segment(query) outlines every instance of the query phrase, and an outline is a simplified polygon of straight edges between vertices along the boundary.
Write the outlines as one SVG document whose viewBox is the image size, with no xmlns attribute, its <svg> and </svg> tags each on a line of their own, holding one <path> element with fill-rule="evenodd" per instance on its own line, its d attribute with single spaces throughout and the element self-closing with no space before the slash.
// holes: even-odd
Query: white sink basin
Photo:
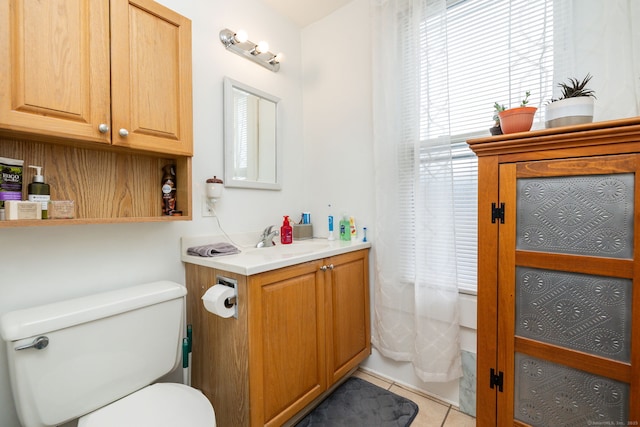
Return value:
<svg viewBox="0 0 640 427">
<path fill-rule="evenodd" d="M 312 239 L 285 245 L 283 244 L 276 244 L 276 246 L 256 248 L 244 251 L 246 256 L 257 257 L 261 257 L 271 259 L 287 258 L 322 251 L 329 248 L 329 241 L 322 239 Z"/>
<path fill-rule="evenodd" d="M 283 245 L 278 243 L 274 246 L 258 248 L 252 247 L 241 247 L 241 254 L 212 257 L 203 257 L 187 255 L 185 250 L 189 247 L 212 243 L 225 240 L 220 236 L 210 237 L 182 238 L 182 261 L 240 274 L 247 276 L 288 266 L 341 254 L 361 249 L 369 248 L 371 244 L 367 242 L 356 242 L 320 239 L 314 239 L 295 241 L 291 244 Z"/>
</svg>

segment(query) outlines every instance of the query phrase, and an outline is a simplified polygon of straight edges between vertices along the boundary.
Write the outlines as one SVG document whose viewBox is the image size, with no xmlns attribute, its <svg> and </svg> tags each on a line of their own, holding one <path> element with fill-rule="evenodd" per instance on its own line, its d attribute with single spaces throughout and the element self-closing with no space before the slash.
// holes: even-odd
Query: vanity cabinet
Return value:
<svg viewBox="0 0 640 427">
<path fill-rule="evenodd" d="M 192 385 L 202 390 L 215 407 L 218 425 L 249 426 L 281 426 L 316 400 L 324 397 L 333 386 L 359 365 L 370 353 L 368 250 L 360 250 L 249 276 L 244 276 L 193 264 L 186 264 L 188 322 L 193 326 Z M 222 318 L 205 311 L 200 298 L 214 283 L 218 275 L 238 280 L 238 318 Z"/>
<path fill-rule="evenodd" d="M 469 145 L 478 157 L 478 290 L 477 421 L 481 426 L 637 425 L 640 420 L 640 271 L 640 186 L 637 181 L 640 170 L 640 118 L 634 118 L 470 140 Z"/>
<path fill-rule="evenodd" d="M 189 20 L 151 0 L 62 0 L 38 2 L 23 0 L 0 0 L 0 74 L 7 77 L 0 80 L 0 127 L 4 130 L 22 132 L 47 138 L 59 138 L 107 144 L 156 152 L 185 155 L 192 155 L 191 34 L 191 24 Z"/>
<path fill-rule="evenodd" d="M 75 220 L 23 221 L 3 221 L 0 227 L 81 223 L 148 221 L 191 219 L 192 94 L 191 59 L 191 21 L 152 0 L 52 0 L 48 1 L 0 0 L 0 156 L 25 160 L 24 187 L 30 181 L 29 164 L 42 165 L 46 182 L 51 185 L 52 200 L 74 200 L 77 208 Z M 162 166 L 175 163 L 177 175 L 178 207 L 184 214 L 180 217 L 162 217 L 161 192 Z"/>
</svg>

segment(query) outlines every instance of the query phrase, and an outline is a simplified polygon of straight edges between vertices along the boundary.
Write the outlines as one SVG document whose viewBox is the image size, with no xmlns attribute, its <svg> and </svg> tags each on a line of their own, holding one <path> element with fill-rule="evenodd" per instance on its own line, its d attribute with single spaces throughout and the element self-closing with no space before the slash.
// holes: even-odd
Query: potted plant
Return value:
<svg viewBox="0 0 640 427">
<path fill-rule="evenodd" d="M 494 126 L 490 128 L 490 131 L 491 135 L 500 135 L 502 134 L 502 130 L 500 124 L 499 113 L 503 111 L 507 108 L 503 105 L 502 105 L 495 101 L 494 106 L 494 113 L 493 118 L 494 122 Z"/>
<path fill-rule="evenodd" d="M 558 85 L 562 91 L 562 96 L 557 99 L 552 99 L 546 107 L 545 122 L 545 126 L 549 128 L 587 123 L 591 123 L 593 119 L 595 92 L 585 87 L 593 77 L 588 74 L 582 81 L 573 78 L 569 78 L 569 83 L 559 83 Z"/>
<path fill-rule="evenodd" d="M 498 113 L 501 128 L 503 134 L 508 134 L 512 133 L 529 131 L 533 123 L 533 118 L 538 108 L 527 106 L 530 93 L 530 91 L 527 91 L 519 107 L 507 109 Z"/>
</svg>

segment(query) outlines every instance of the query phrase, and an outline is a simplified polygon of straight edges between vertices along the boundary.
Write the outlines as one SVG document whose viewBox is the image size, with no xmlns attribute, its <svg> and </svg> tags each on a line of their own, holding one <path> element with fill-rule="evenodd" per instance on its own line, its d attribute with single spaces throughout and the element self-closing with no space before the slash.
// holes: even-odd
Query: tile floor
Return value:
<svg viewBox="0 0 640 427">
<path fill-rule="evenodd" d="M 419 407 L 418 413 L 410 427 L 476 427 L 475 418 L 469 416 L 461 412 L 451 405 L 411 390 L 397 384 L 365 372 L 358 369 L 353 375 L 386 389 L 396 394 L 407 398 L 416 403 Z"/>
</svg>

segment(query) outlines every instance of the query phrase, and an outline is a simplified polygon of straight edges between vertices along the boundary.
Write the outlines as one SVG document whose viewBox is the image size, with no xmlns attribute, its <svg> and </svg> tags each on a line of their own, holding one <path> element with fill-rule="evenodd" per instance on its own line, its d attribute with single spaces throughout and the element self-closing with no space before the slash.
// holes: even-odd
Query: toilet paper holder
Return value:
<svg viewBox="0 0 640 427">
<path fill-rule="evenodd" d="M 234 307 L 234 313 L 233 317 L 237 319 L 238 317 L 238 299 L 237 286 L 238 282 L 237 279 L 230 278 L 218 275 L 216 277 L 216 284 L 222 285 L 230 287 L 234 289 L 234 296 L 225 299 L 224 303 L 225 307 L 229 308 Z"/>
</svg>

